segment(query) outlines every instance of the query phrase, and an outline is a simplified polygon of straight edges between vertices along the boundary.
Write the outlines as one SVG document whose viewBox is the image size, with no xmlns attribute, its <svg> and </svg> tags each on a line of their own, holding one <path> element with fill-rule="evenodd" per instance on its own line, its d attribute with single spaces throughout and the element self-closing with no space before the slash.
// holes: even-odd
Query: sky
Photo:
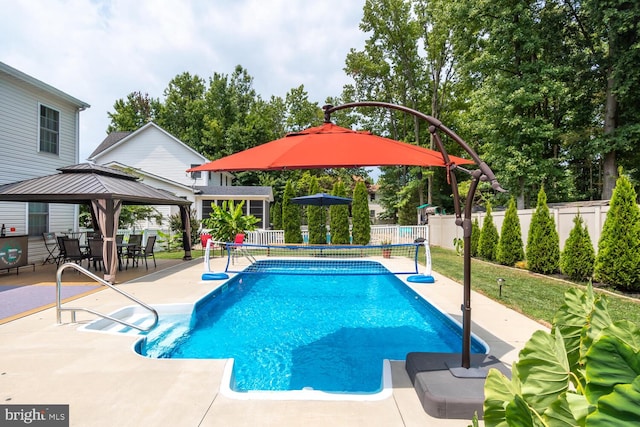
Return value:
<svg viewBox="0 0 640 427">
<path fill-rule="evenodd" d="M 135 91 L 148 93 L 150 97 L 163 99 L 163 92 L 171 79 L 185 71 L 207 80 L 215 73 L 231 75 L 236 65 L 242 65 L 253 78 L 253 88 L 267 101 L 272 95 L 284 98 L 290 89 L 304 85 L 310 101 L 322 106 L 326 97 L 340 95 L 343 85 L 352 82 L 344 73 L 345 60 L 350 48 L 362 50 L 367 36 L 359 28 L 365 0 L 58 0 L 0 0 L 0 61 L 91 105 L 89 109 L 80 113 L 80 162 L 84 162 L 105 137 L 114 103 Z"/>
</svg>

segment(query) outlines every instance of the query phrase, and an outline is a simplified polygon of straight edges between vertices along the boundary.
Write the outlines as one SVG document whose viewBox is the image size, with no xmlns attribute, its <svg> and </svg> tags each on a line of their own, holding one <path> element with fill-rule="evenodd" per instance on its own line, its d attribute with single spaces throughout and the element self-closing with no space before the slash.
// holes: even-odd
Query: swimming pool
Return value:
<svg viewBox="0 0 640 427">
<path fill-rule="evenodd" d="M 381 264 L 371 261 L 349 262 L 349 269 L 340 269 L 340 261 L 296 261 L 284 265 L 280 262 L 259 261 L 253 273 L 239 274 L 196 303 L 193 313 L 169 319 L 176 327 L 161 327 L 151 333 L 135 347 L 141 355 L 158 358 L 234 358 L 234 364 L 229 386 L 235 392 L 306 390 L 321 390 L 328 393 L 347 393 L 366 394 L 377 393 L 382 389 L 383 360 L 404 360 L 408 352 L 417 351 L 442 352 L 460 352 L 462 339 L 459 325 L 428 303 L 393 274 L 371 274 L 372 268 L 379 269 Z M 484 353 L 487 349 L 483 344 L 473 338 L 471 352 Z"/>
</svg>

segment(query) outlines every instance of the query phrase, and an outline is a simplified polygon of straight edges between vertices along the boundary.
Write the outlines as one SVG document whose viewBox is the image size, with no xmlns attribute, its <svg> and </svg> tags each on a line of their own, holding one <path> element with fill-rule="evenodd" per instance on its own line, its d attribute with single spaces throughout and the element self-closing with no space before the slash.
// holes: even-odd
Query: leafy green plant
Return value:
<svg viewBox="0 0 640 427">
<path fill-rule="evenodd" d="M 495 260 L 499 237 L 497 229 L 493 223 L 491 205 L 487 201 L 486 208 L 486 215 L 484 219 L 480 236 L 478 250 L 479 256 L 489 261 Z"/>
<path fill-rule="evenodd" d="M 209 218 L 203 219 L 203 223 L 206 228 L 210 229 L 213 240 L 228 242 L 232 242 L 237 234 L 255 230 L 259 220 L 255 217 L 251 215 L 245 215 L 243 211 L 244 201 L 236 205 L 233 200 L 225 201 L 220 206 L 213 203 L 211 205 L 213 210 L 210 214 Z"/>
<path fill-rule="evenodd" d="M 615 187 L 598 245 L 598 252 L 595 263 L 595 276 L 597 280 L 603 282 L 620 289 L 629 290 L 640 290 L 640 210 L 636 202 L 636 193 L 628 179 L 624 176 L 621 171 Z"/>
<path fill-rule="evenodd" d="M 459 237 L 454 237 L 453 242 L 456 253 L 460 256 L 463 256 L 464 252 L 464 239 Z"/>
<path fill-rule="evenodd" d="M 560 268 L 562 273 L 574 280 L 586 280 L 591 279 L 594 270 L 595 252 L 587 229 L 583 222 L 582 217 L 578 214 L 573 218 L 574 225 L 566 242 L 560 258 Z"/>
<path fill-rule="evenodd" d="M 608 312 L 606 296 L 594 295 L 591 285 L 584 289 L 572 288 L 565 293 L 565 301 L 554 317 L 552 332 L 537 331 L 525 345 L 512 369 L 512 379 L 508 378 L 496 369 L 490 370 L 485 383 L 484 422 L 486 427 L 499 426 L 598 426 L 627 425 L 640 419 L 640 331 L 636 325 L 626 320 L 612 322 Z"/>
<path fill-rule="evenodd" d="M 524 259 L 524 254 L 521 230 L 520 224 L 517 213 L 515 198 L 511 197 L 507 211 L 505 213 L 504 221 L 502 225 L 501 231 L 496 253 L 496 261 L 503 265 L 514 266 L 516 262 L 520 261 Z"/>
<path fill-rule="evenodd" d="M 559 245 L 559 237 L 555 226 L 555 222 L 549 211 L 547 204 L 547 198 L 543 188 L 541 188 L 538 194 L 537 206 L 532 218 L 529 230 L 526 251 L 526 256 L 529 269 L 534 272 L 545 274 L 551 274 L 558 271 L 560 254 Z"/>
</svg>

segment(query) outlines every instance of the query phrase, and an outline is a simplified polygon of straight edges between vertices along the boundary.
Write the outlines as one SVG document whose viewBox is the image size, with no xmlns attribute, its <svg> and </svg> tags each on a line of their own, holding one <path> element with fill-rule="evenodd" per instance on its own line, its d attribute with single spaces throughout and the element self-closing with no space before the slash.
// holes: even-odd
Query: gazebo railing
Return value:
<svg viewBox="0 0 640 427">
<path fill-rule="evenodd" d="M 143 332 L 147 332 L 153 328 L 158 324 L 159 318 L 158 312 L 152 307 L 133 296 L 120 289 L 77 264 L 73 263 L 65 263 L 58 268 L 56 276 L 56 301 L 57 321 L 58 325 L 62 323 L 62 311 L 71 311 L 71 322 L 76 323 L 76 311 L 82 311 L 87 312 L 123 325 Z M 72 268 L 103 285 L 108 287 L 113 290 L 139 305 L 151 313 L 153 317 L 153 321 L 151 325 L 143 327 L 85 307 L 62 307 L 61 288 L 62 290 L 62 272 L 68 268 Z"/>
</svg>

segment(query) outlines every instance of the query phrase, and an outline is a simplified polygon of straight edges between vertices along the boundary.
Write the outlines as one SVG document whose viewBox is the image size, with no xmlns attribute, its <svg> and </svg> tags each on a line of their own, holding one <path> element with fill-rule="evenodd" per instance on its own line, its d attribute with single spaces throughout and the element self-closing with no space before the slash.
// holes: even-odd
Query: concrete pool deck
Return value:
<svg viewBox="0 0 640 427">
<path fill-rule="evenodd" d="M 468 426 L 471 420 L 449 420 L 430 417 L 423 409 L 402 362 L 391 362 L 393 391 L 391 398 L 372 402 L 334 401 L 236 400 L 221 395 L 220 388 L 226 360 L 206 360 L 150 359 L 139 356 L 132 349 L 138 337 L 81 331 L 77 328 L 96 317 L 78 312 L 77 323 L 71 325 L 69 313 L 63 313 L 63 325 L 56 325 L 56 313 L 53 307 L 0 325 L 0 401 L 4 404 L 69 404 L 71 426 L 284 426 L 303 425 L 309 427 L 330 425 L 334 427 L 349 426 Z M 490 346 L 492 354 L 508 365 L 517 359 L 518 352 L 534 331 L 547 328 L 481 295 L 474 292 L 472 296 L 472 331 Z M 219 281 L 202 282 L 202 259 L 177 265 L 119 285 L 125 291 L 150 304 L 192 303 L 220 285 Z M 435 284 L 408 284 L 436 306 L 457 320 L 461 319 L 462 286 L 434 272 Z M 113 291 L 106 289 L 72 301 L 67 305 L 88 307 L 107 313 L 132 304 Z M 223 271 L 227 258 L 211 259 L 212 271 Z"/>
</svg>

